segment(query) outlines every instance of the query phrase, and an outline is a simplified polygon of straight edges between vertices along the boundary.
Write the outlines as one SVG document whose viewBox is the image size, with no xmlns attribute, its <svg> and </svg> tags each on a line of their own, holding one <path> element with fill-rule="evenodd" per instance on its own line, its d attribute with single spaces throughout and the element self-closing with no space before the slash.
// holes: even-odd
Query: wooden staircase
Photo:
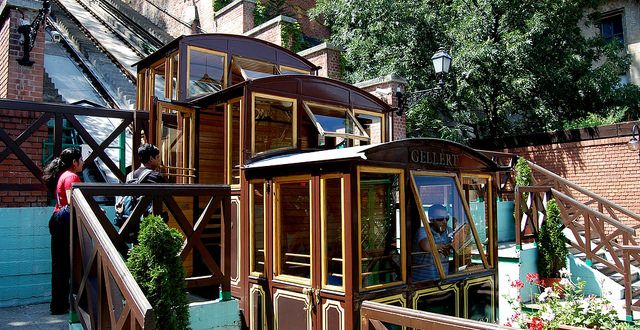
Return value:
<svg viewBox="0 0 640 330">
<path fill-rule="evenodd" d="M 554 197 L 558 205 L 567 238 L 571 246 L 570 251 L 573 255 L 604 275 L 623 286 L 627 318 L 631 317 L 633 311 L 640 311 L 640 238 L 636 232 L 640 225 L 640 216 L 557 175 L 531 162 L 527 162 L 534 175 L 534 182 L 531 186 L 515 187 L 516 226 L 520 234 L 515 236 L 517 245 L 521 246 L 522 242 L 536 240 L 539 229 L 545 218 L 547 201 Z"/>
</svg>

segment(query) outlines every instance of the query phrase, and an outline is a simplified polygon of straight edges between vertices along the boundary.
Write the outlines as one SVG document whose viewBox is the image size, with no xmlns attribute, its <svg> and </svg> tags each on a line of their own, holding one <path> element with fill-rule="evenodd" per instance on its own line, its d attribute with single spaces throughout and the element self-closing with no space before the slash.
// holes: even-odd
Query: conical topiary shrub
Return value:
<svg viewBox="0 0 640 330">
<path fill-rule="evenodd" d="M 562 231 L 563 228 L 559 209 L 555 200 L 551 199 L 547 204 L 546 211 L 546 217 L 540 229 L 538 236 L 538 271 L 541 278 L 559 278 L 561 269 L 566 267 L 566 261 L 568 254 L 568 250 L 566 246 L 567 239 Z"/>
<path fill-rule="evenodd" d="M 157 329 L 180 330 L 189 328 L 189 317 L 188 304 L 184 281 L 185 275 L 181 260 L 178 254 L 182 244 L 181 234 L 175 229 L 169 228 L 159 216 L 150 215 L 142 220 L 139 236 L 139 244 L 134 246 L 129 255 L 127 266 L 150 303 L 156 316 Z"/>
</svg>

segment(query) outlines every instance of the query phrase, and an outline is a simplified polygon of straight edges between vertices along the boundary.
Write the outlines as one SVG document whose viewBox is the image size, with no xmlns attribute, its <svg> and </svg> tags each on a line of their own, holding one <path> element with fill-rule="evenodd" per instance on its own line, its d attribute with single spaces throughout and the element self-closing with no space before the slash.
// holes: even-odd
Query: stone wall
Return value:
<svg viewBox="0 0 640 330">
<path fill-rule="evenodd" d="M 297 54 L 305 58 L 314 64 L 320 67 L 318 74 L 320 76 L 340 80 L 341 78 L 340 58 L 342 50 L 328 43 L 324 43 L 299 52 Z"/>
</svg>

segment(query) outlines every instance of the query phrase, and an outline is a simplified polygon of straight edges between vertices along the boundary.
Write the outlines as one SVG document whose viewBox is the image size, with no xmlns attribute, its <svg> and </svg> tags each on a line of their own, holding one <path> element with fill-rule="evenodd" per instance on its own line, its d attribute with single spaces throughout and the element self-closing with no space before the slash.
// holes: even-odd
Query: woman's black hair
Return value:
<svg viewBox="0 0 640 330">
<path fill-rule="evenodd" d="M 53 192 L 56 188 L 57 182 L 61 174 L 65 171 L 72 167 L 74 160 L 79 161 L 82 156 L 80 148 L 76 147 L 65 148 L 61 153 L 60 156 L 54 159 L 44 168 L 43 173 L 43 179 L 48 190 Z"/>
</svg>

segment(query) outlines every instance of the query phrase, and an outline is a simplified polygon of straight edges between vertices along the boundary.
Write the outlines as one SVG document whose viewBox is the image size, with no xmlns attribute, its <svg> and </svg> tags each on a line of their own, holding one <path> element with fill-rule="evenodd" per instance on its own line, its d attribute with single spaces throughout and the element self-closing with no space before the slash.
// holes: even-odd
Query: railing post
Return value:
<svg viewBox="0 0 640 330">
<path fill-rule="evenodd" d="M 584 212 L 583 211 L 582 215 L 585 220 L 585 256 L 586 260 L 585 261 L 586 265 L 590 267 L 592 266 L 591 251 L 591 232 L 590 228 L 591 224 L 591 217 L 588 213 Z"/>
<path fill-rule="evenodd" d="M 626 321 L 633 322 L 633 313 L 631 309 L 632 301 L 632 293 L 633 295 L 631 284 L 630 258 L 629 251 L 623 247 L 623 257 L 624 273 L 625 295 Z M 623 234 L 623 245 L 625 246 L 629 244 L 629 239 L 628 234 Z"/>
<path fill-rule="evenodd" d="M 516 185 L 515 190 L 515 226 L 516 234 L 515 232 L 516 244 L 516 250 L 521 250 L 522 246 L 521 239 L 521 219 L 522 217 L 520 205 L 521 201 L 521 194 L 518 187 Z"/>
</svg>

